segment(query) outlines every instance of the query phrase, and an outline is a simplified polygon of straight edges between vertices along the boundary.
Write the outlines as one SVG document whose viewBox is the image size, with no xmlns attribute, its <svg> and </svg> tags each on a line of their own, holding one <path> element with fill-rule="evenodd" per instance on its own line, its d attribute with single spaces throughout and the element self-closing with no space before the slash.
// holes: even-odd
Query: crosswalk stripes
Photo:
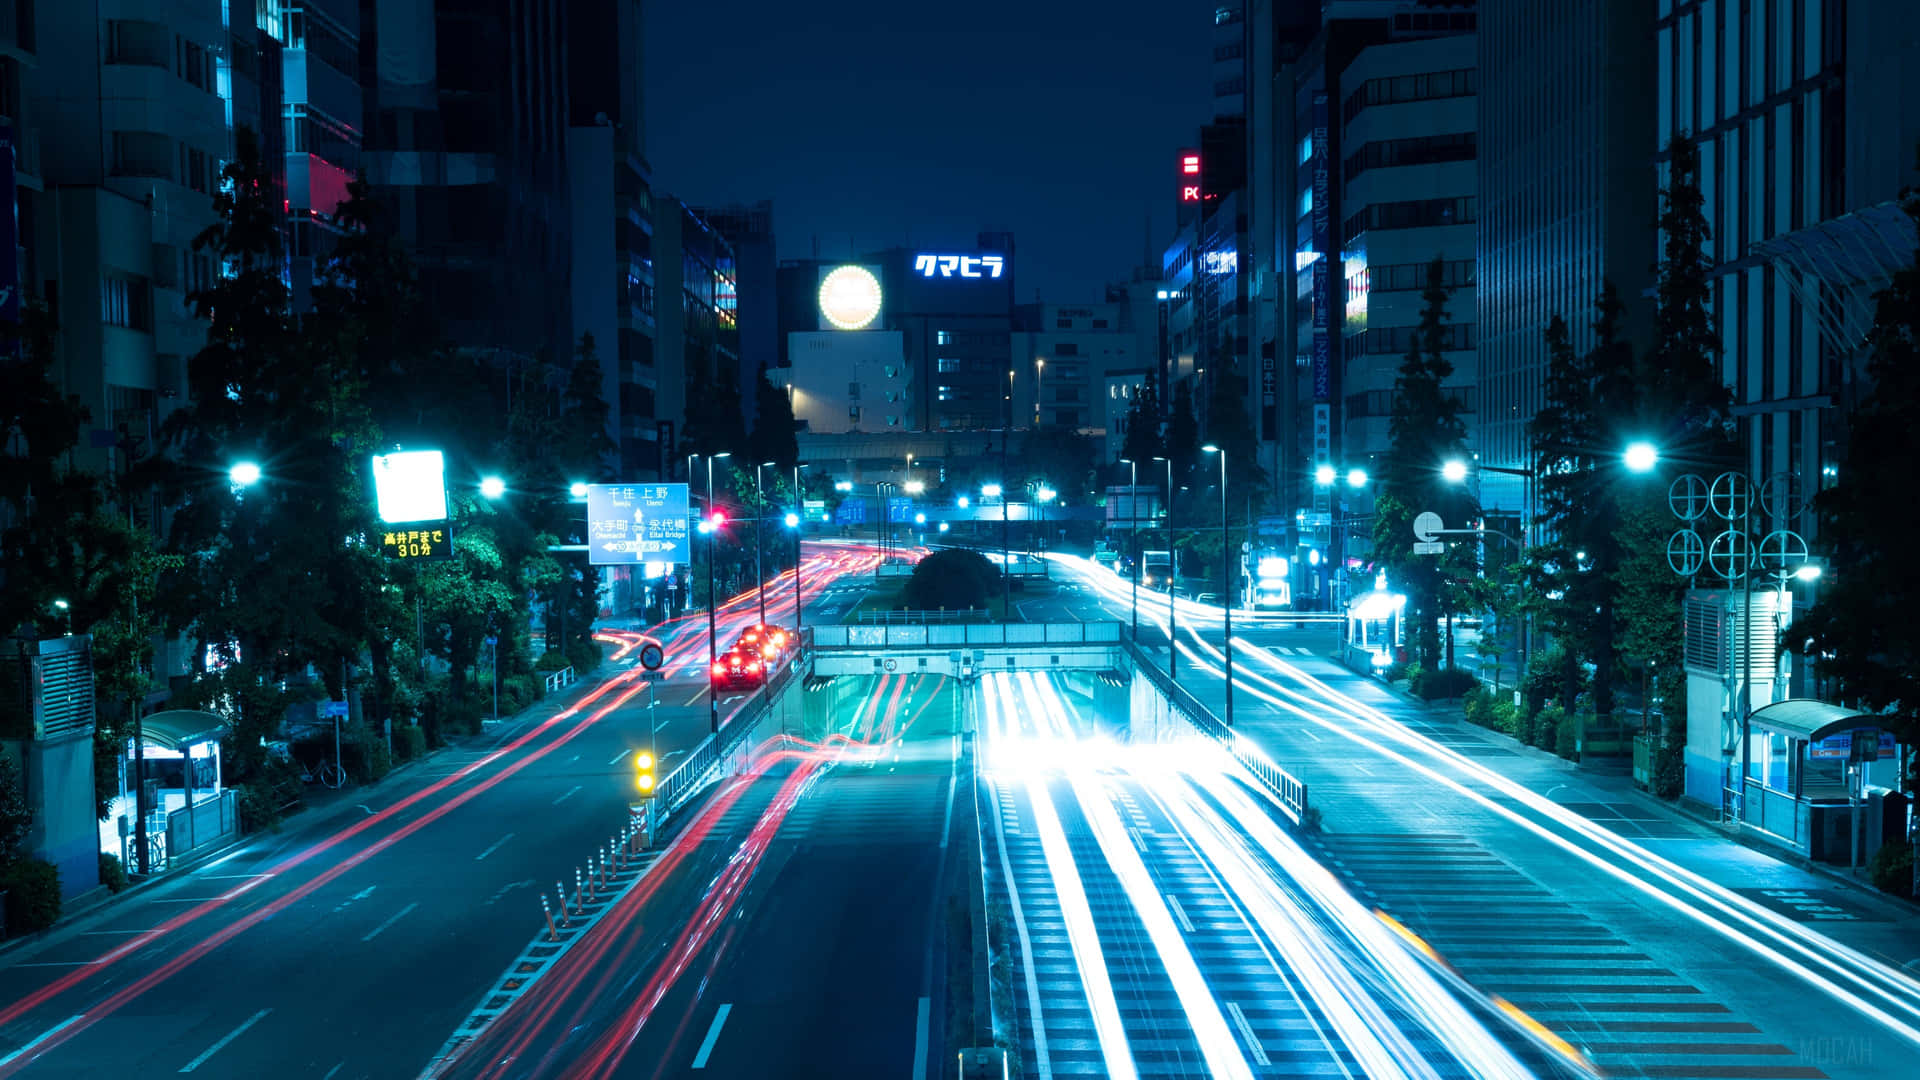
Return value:
<svg viewBox="0 0 1920 1080">
<path fill-rule="evenodd" d="M 1356 894 L 1406 925 L 1435 948 L 1467 980 L 1484 991 L 1507 999 L 1588 1055 L 1607 1075 L 1656 1077 L 1665 1080 L 1823 1080 L 1825 1075 L 1688 981 L 1463 835 L 1328 833 L 1317 839 L 1323 862 L 1341 875 Z"/>
</svg>

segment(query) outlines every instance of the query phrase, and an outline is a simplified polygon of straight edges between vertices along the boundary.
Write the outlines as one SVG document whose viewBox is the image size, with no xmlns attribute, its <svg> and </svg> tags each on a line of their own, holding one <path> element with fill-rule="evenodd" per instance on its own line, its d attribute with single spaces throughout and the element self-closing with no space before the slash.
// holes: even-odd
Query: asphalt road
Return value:
<svg viewBox="0 0 1920 1080">
<path fill-rule="evenodd" d="M 1409 925 L 1481 988 L 1517 1003 L 1616 1075 L 1786 1080 L 1897 1075 L 1920 1056 L 1920 920 L 1907 908 L 1739 843 L 1707 825 L 1628 790 L 1620 780 L 1444 718 L 1322 658 L 1332 641 L 1309 630 L 1267 627 L 1245 634 L 1236 618 L 1235 717 L 1239 733 L 1309 785 L 1311 803 L 1325 816 L 1319 854 L 1361 896 Z M 1180 682 L 1219 715 L 1225 710 L 1217 624 L 1183 618 Z M 1068 564 L 1079 617 L 1127 618 L 1131 596 Z"/>
<path fill-rule="evenodd" d="M 541 923 L 540 896 L 554 894 L 626 821 L 634 750 L 653 743 L 668 766 L 708 733 L 704 617 L 669 628 L 669 678 L 657 684 L 657 705 L 632 667 L 401 773 L 319 818 L 293 818 L 286 833 L 261 835 L 207 866 L 157 882 L 0 959 L 0 1077 L 181 1073 L 239 1077 L 414 1077 Z M 758 616 L 756 605 L 736 601 L 722 616 L 722 644 Z M 843 563 L 820 561 L 802 578 L 810 595 L 833 580 Z M 791 619 L 790 588 L 768 593 L 770 616 Z M 744 698 L 722 698 L 723 716 Z"/>
<path fill-rule="evenodd" d="M 934 899 L 941 895 L 957 743 L 945 681 L 932 676 L 838 679 L 794 749 L 764 755 L 752 774 L 717 791 L 631 891 L 609 905 L 552 966 L 443 1070 L 448 1077 L 771 1076 L 925 1076 L 930 1049 L 942 1047 L 943 993 L 931 978 L 938 962 Z"/>
</svg>

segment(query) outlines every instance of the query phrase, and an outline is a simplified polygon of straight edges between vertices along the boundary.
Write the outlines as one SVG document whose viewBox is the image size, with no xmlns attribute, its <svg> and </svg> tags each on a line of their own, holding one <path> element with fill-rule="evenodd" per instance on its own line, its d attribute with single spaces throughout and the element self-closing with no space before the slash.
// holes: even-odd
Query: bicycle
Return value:
<svg viewBox="0 0 1920 1080">
<path fill-rule="evenodd" d="M 343 769 L 332 761 L 322 760 L 311 766 L 303 768 L 301 780 L 306 783 L 318 783 L 333 790 L 343 786 L 347 778 Z"/>
</svg>

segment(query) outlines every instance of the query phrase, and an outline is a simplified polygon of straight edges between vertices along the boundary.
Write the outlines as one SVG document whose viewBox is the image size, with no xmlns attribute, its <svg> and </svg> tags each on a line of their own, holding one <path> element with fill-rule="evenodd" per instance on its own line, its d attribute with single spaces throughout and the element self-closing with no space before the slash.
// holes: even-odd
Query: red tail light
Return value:
<svg viewBox="0 0 1920 1080">
<path fill-rule="evenodd" d="M 712 667 L 712 673 L 716 675 L 721 675 L 725 674 L 726 666 L 723 662 L 715 662 Z"/>
</svg>

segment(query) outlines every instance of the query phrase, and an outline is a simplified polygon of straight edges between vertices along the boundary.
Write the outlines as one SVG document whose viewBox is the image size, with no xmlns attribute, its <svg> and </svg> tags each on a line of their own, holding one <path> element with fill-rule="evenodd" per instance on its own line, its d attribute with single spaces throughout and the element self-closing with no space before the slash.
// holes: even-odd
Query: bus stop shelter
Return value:
<svg viewBox="0 0 1920 1080">
<path fill-rule="evenodd" d="M 1898 793 L 1902 749 L 1880 725 L 1881 717 L 1822 701 L 1802 698 L 1776 702 L 1751 712 L 1745 770 L 1741 786 L 1741 822 L 1811 859 L 1845 865 L 1870 855 L 1885 840 L 1904 836 L 1905 801 Z M 1858 853 L 1852 840 L 1859 835 Z"/>
<path fill-rule="evenodd" d="M 120 792 L 111 805 L 107 820 L 102 823 L 102 850 L 121 856 L 129 867 L 137 865 L 137 838 L 145 838 L 151 866 L 166 866 L 170 859 L 228 836 L 238 828 L 235 793 L 223 785 L 220 742 L 228 728 L 223 716 L 196 710 L 167 710 L 141 718 L 146 778 L 149 788 L 146 822 L 136 823 L 135 787 L 137 772 L 133 740 L 129 738 L 122 761 Z"/>
</svg>

